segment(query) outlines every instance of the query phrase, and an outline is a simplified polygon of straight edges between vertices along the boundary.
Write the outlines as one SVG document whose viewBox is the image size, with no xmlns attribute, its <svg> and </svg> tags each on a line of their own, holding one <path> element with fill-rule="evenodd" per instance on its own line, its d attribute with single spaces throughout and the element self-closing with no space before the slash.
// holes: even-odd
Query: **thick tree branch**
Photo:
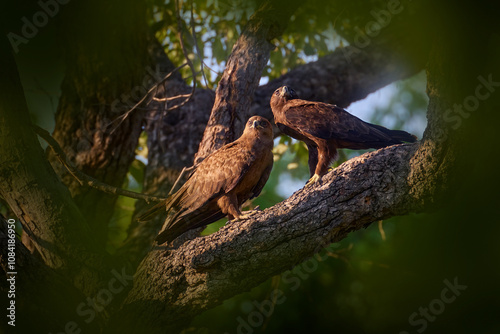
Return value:
<svg viewBox="0 0 500 334">
<path fill-rule="evenodd" d="M 320 250 L 318 246 L 342 239 L 350 232 L 361 228 L 374 221 L 421 210 L 420 202 L 426 200 L 412 197 L 408 178 L 413 167 L 408 163 L 418 149 L 418 144 L 395 146 L 366 154 L 348 161 L 324 177 L 322 181 L 302 189 L 286 200 L 244 221 L 232 222 L 211 235 L 193 239 L 172 250 L 159 246 L 149 253 L 137 272 L 134 287 L 124 305 L 125 315 L 147 308 L 148 312 L 142 313 L 138 323 L 126 323 L 127 328 L 146 328 L 151 321 L 162 322 L 158 327 L 178 330 L 197 314 L 220 303 L 225 299 L 254 287 L 268 278 L 297 264 Z"/>
</svg>

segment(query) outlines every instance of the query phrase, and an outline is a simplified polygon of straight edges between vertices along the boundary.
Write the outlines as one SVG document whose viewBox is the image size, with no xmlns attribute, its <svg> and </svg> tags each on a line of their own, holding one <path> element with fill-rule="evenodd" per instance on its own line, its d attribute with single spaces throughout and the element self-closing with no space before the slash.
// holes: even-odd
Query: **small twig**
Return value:
<svg viewBox="0 0 500 334">
<path fill-rule="evenodd" d="M 177 71 L 178 71 L 187 65 L 189 64 L 187 62 L 179 66 L 166 75 L 163 79 L 151 87 L 142 99 L 137 102 L 134 106 L 125 113 L 122 115 L 118 117 L 110 123 L 110 125 L 113 123 L 118 122 L 118 123 L 111 131 L 112 134 L 134 110 L 148 98 L 153 91 L 155 96 L 157 91 L 158 86 L 162 84 L 171 76 Z"/>
<path fill-rule="evenodd" d="M 182 19 L 180 15 L 180 8 L 179 1 L 176 0 L 176 12 L 178 27 L 178 37 L 186 62 L 169 73 L 162 80 L 157 83 L 130 109 L 124 114 L 118 117 L 113 121 L 110 124 L 117 122 L 119 123 L 110 131 L 113 133 L 131 113 L 150 96 L 152 95 L 152 100 L 159 102 L 166 102 L 180 98 L 185 98 L 185 100 L 164 110 L 165 111 L 173 110 L 182 106 L 189 102 L 195 92 L 196 86 L 196 71 L 192 62 L 189 58 L 183 39 L 183 33 Z M 156 98 L 158 86 L 162 84 L 174 73 L 187 65 L 190 67 L 193 78 L 193 86 L 190 93 L 167 98 Z M 203 71 L 203 66 L 204 64 L 200 54 L 195 35 L 193 7 L 191 3 L 191 23 L 193 34 L 194 42 L 198 57 L 199 57 L 202 63 L 202 71 L 201 71 L 207 85 L 208 87 L 208 82 Z"/>
<path fill-rule="evenodd" d="M 145 200 L 147 203 L 158 202 L 164 199 L 158 197 L 146 195 L 139 193 L 118 188 L 104 183 L 78 170 L 69 160 L 57 141 L 49 134 L 49 132 L 33 124 L 33 126 L 35 133 L 45 140 L 54 152 L 59 161 L 63 164 L 71 175 L 82 185 L 86 184 L 91 187 L 107 193 L 124 196 L 132 198 Z"/>
<path fill-rule="evenodd" d="M 185 94 L 183 95 L 179 95 L 171 97 L 159 98 L 154 97 L 153 100 L 159 102 L 166 102 L 180 98 L 186 97 L 190 97 L 192 95 L 190 94 Z"/>
<path fill-rule="evenodd" d="M 190 167 L 184 167 L 179 175 L 171 189 L 168 194 L 169 197 L 173 192 L 179 182 L 185 173 L 186 172 L 188 172 L 196 168 L 197 166 L 198 165 L 194 165 Z"/>
<path fill-rule="evenodd" d="M 180 7 L 179 2 L 180 1 L 176 0 L 176 12 L 178 31 L 178 36 L 179 42 L 181 46 L 182 51 L 187 63 L 191 70 L 193 78 L 193 84 L 192 89 L 188 97 L 182 102 L 180 104 L 173 107 L 169 107 L 167 110 L 175 109 L 185 104 L 191 99 L 194 94 L 196 87 L 196 71 L 192 62 L 189 58 L 183 39 L 183 28 L 182 23 L 183 23 L 182 19 L 180 15 Z"/>
<path fill-rule="evenodd" d="M 195 29 L 194 18 L 194 7 L 193 2 L 192 0 L 190 1 L 191 7 L 190 12 L 191 16 L 191 20 L 190 24 L 191 24 L 192 35 L 196 52 L 199 59 L 200 59 L 201 65 L 201 70 L 202 76 L 205 82 L 206 87 L 208 88 L 208 81 L 203 70 L 204 64 L 203 58 L 202 58 L 200 50 L 198 46 Z"/>
<path fill-rule="evenodd" d="M 213 69 L 204 62 L 201 63 L 203 63 L 203 67 L 205 67 L 209 69 L 210 71 L 214 73 L 218 76 L 222 74 L 222 72 L 217 71 Z"/>
</svg>

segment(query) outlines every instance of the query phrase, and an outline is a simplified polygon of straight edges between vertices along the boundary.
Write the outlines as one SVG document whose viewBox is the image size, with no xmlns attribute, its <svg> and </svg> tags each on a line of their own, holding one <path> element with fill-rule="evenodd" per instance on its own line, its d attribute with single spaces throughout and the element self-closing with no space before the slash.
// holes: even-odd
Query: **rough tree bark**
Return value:
<svg viewBox="0 0 500 334">
<path fill-rule="evenodd" d="M 62 91 L 56 116 L 56 125 L 53 135 L 78 169 L 103 182 L 120 188 L 135 156 L 135 150 L 143 122 L 144 112 L 135 112 L 118 126 L 113 121 L 130 108 L 141 98 L 154 80 L 151 75 L 153 67 L 148 55 L 148 41 L 150 37 L 146 22 L 146 6 L 140 3 L 113 1 L 104 3 L 96 1 L 82 3 L 76 2 L 68 4 L 60 18 L 61 38 L 69 47 L 65 50 L 66 74 L 62 84 Z M 72 197 L 94 231 L 96 240 L 102 247 L 106 246 L 108 223 L 113 211 L 108 209 L 114 206 L 117 197 L 91 188 L 81 186 L 69 172 L 51 155 L 52 164 L 70 190 Z M 110 25 L 109 16 L 118 16 L 122 18 L 117 26 Z M 117 55 L 117 50 L 127 50 Z"/>
<path fill-rule="evenodd" d="M 34 133 L 31 131 L 28 111 L 14 58 L 8 56 L 1 69 L 0 82 L 0 183 L 1 195 L 21 221 L 25 232 L 33 241 L 33 245 L 43 261 L 47 266 L 58 271 L 84 293 L 89 294 L 94 293 L 102 278 L 98 273 L 105 268 L 103 255 L 96 250 L 91 231 L 81 213 L 72 201 L 67 188 L 59 182 L 57 176 L 46 159 Z M 2 38 L 0 48 L 4 52 L 9 52 L 10 47 L 6 38 Z"/>
</svg>

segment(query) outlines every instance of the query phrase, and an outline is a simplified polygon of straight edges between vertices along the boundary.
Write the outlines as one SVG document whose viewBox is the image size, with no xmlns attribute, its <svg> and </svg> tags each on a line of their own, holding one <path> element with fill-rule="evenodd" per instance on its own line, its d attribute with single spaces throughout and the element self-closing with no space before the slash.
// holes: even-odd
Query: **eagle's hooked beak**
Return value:
<svg viewBox="0 0 500 334">
<path fill-rule="evenodd" d="M 283 97 L 285 97 L 289 94 L 289 90 L 287 86 L 283 86 L 281 90 L 279 96 L 280 94 L 281 99 Z"/>
<path fill-rule="evenodd" d="M 295 93 L 292 89 L 287 86 L 283 86 L 283 87 L 280 93 L 281 97 L 285 97 L 286 99 L 290 99 L 294 97 Z"/>
<path fill-rule="evenodd" d="M 257 120 L 253 121 L 253 122 L 251 126 L 251 128 L 262 129 L 264 128 L 258 120 Z"/>
</svg>

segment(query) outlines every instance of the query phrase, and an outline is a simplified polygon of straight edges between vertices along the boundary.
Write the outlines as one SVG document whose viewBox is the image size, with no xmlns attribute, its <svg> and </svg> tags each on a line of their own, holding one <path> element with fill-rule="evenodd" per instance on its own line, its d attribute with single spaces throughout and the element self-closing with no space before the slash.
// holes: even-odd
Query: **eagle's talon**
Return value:
<svg viewBox="0 0 500 334">
<path fill-rule="evenodd" d="M 257 213 L 262 210 L 256 209 L 251 209 L 253 210 L 249 210 L 241 214 L 237 219 L 240 220 L 247 219 L 251 216 Z"/>
<path fill-rule="evenodd" d="M 306 185 L 310 185 L 315 183 L 316 182 L 321 178 L 318 174 L 314 174 L 307 182 Z"/>
<path fill-rule="evenodd" d="M 227 223 L 232 222 L 234 222 L 250 218 L 253 215 L 257 213 L 262 211 L 259 206 L 258 206 L 254 208 L 254 209 L 246 211 L 243 213 L 238 216 L 240 217 L 235 217 L 227 222 Z"/>
</svg>

